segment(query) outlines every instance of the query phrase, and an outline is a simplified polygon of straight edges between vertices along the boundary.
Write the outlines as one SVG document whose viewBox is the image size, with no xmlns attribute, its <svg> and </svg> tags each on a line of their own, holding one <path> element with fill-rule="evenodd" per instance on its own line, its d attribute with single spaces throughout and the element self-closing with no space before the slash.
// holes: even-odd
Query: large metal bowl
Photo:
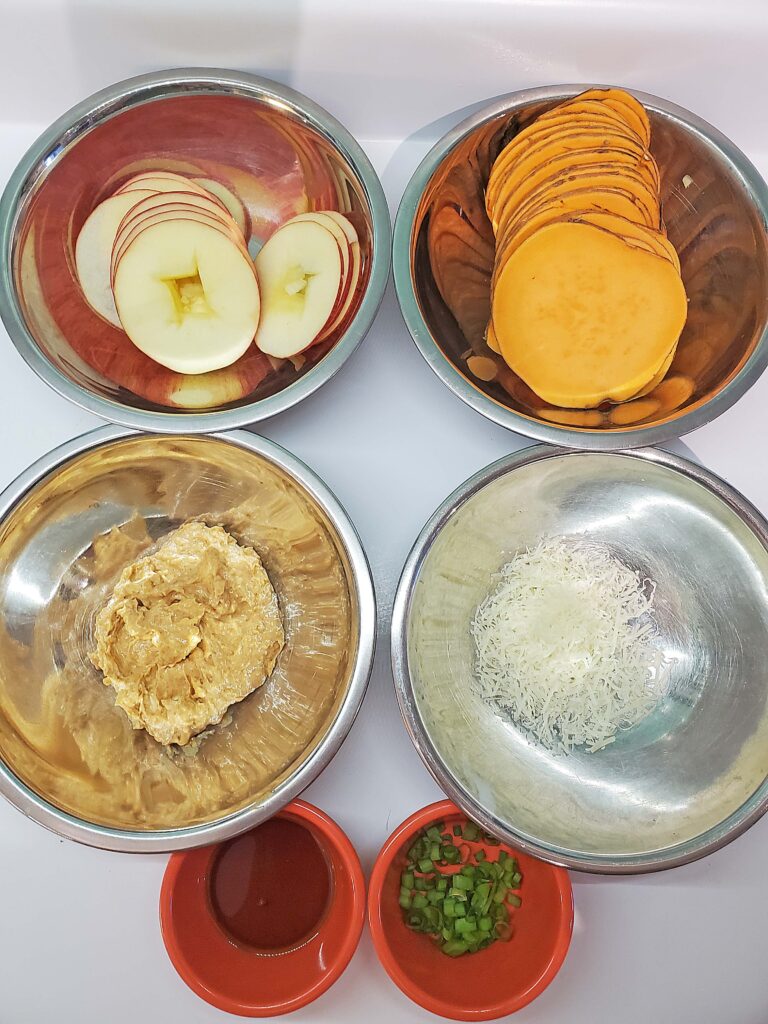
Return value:
<svg viewBox="0 0 768 1024">
<path fill-rule="evenodd" d="M 0 792 L 30 817 L 64 836 L 107 849 L 152 852 L 189 848 L 236 835 L 275 813 L 305 788 L 331 760 L 349 730 L 362 701 L 372 664 L 375 636 L 375 596 L 366 557 L 352 523 L 333 495 L 307 467 L 276 444 L 243 431 L 207 436 L 138 434 L 107 426 L 69 442 L 38 461 L 0 495 Z M 161 747 L 142 730 L 133 730 L 90 661 L 94 621 L 122 567 L 136 555 L 127 541 L 104 546 L 105 536 L 116 526 L 135 538 L 137 526 L 155 540 L 188 519 L 200 517 L 224 528 L 259 552 L 279 597 L 287 641 L 269 681 L 240 703 L 202 740 L 198 752 Z"/>
<path fill-rule="evenodd" d="M 412 740 L 438 783 L 471 816 L 507 841 L 551 862 L 587 871 L 625 873 L 656 870 L 695 860 L 724 845 L 755 822 L 768 809 L 768 523 L 743 497 L 712 474 L 679 457 L 656 450 L 616 453 L 579 452 L 540 446 L 507 457 L 476 474 L 448 498 L 428 522 L 407 560 L 395 601 L 392 630 L 392 658 L 398 698 Z M 472 684 L 474 649 L 468 628 L 476 607 L 490 589 L 492 575 L 516 552 L 549 535 L 579 535 L 607 544 L 621 560 L 656 582 L 657 645 L 671 661 L 668 693 L 650 715 L 598 753 L 551 754 L 475 694 Z"/>
<path fill-rule="evenodd" d="M 389 273 L 391 248 L 389 211 L 379 179 L 360 146 L 335 118 L 301 94 L 272 81 L 236 71 L 194 68 L 154 73 L 120 82 L 82 101 L 56 121 L 30 148 L 13 174 L 0 201 L 0 312 L 11 339 L 30 367 L 58 393 L 105 419 L 135 428 L 162 431 L 208 432 L 246 425 L 282 412 L 311 394 L 338 371 L 368 332 L 383 296 Z M 353 220 L 361 242 L 362 278 L 350 313 L 332 337 L 308 350 L 296 368 L 290 360 L 270 361 L 253 346 L 233 367 L 196 377 L 170 373 L 134 348 L 124 334 L 92 311 L 83 298 L 74 271 L 74 245 L 80 228 L 93 207 L 131 175 L 151 168 L 216 178 L 238 194 L 248 213 L 246 233 L 252 255 L 280 222 L 305 209 L 339 209 Z"/>
<path fill-rule="evenodd" d="M 667 378 L 675 378 L 675 384 L 620 407 L 621 426 L 612 421 L 610 407 L 587 411 L 557 409 L 538 398 L 485 344 L 484 333 L 489 314 L 493 235 L 484 210 L 484 193 L 490 167 L 501 146 L 543 111 L 589 87 L 568 85 L 522 91 L 498 98 L 469 117 L 437 142 L 414 174 L 404 194 L 396 220 L 393 247 L 394 280 L 404 319 L 419 349 L 433 371 L 462 400 L 494 422 L 537 440 L 581 448 L 608 450 L 655 444 L 683 435 L 726 411 L 756 381 L 768 362 L 768 187 L 750 161 L 719 131 L 689 111 L 658 97 L 636 92 L 648 111 L 652 129 L 651 149 L 661 170 L 661 199 L 669 237 L 678 250 L 689 301 L 689 318 Z M 444 245 L 430 240 L 431 217 L 447 206 L 458 212 L 466 230 L 451 233 Z M 488 359 L 497 365 L 492 380 L 484 380 L 471 372 L 468 356 L 484 356 L 482 377 L 490 376 Z"/>
</svg>

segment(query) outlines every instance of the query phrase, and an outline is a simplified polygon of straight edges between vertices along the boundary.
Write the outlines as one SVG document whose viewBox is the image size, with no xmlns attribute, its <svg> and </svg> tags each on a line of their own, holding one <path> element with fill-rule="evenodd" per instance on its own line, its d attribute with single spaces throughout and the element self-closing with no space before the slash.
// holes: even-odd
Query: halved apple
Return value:
<svg viewBox="0 0 768 1024">
<path fill-rule="evenodd" d="M 255 262 L 262 298 L 261 321 L 254 341 L 263 353 L 281 358 L 291 357 L 309 347 L 325 328 L 334 312 L 343 281 L 342 251 L 333 233 L 325 226 L 315 220 L 304 220 L 303 216 L 286 223 L 271 236 L 257 255 Z"/>
<path fill-rule="evenodd" d="M 121 326 L 117 313 L 111 287 L 111 258 L 117 232 L 127 213 L 142 200 L 156 194 L 146 189 L 111 196 L 96 207 L 86 220 L 78 236 L 75 247 L 75 265 L 78 278 L 85 299 L 95 312 L 117 327 Z"/>
<path fill-rule="evenodd" d="M 245 235 L 247 227 L 247 217 L 244 205 L 236 195 L 221 182 L 211 178 L 198 177 L 191 180 L 222 202 L 234 220 L 241 232 Z"/>
<path fill-rule="evenodd" d="M 200 374 L 228 366 L 242 356 L 251 344 L 259 324 L 260 292 L 253 266 L 236 242 L 222 229 L 200 220 L 161 217 L 157 222 L 142 226 L 120 256 L 114 271 L 113 288 L 117 311 L 124 329 L 134 345 L 158 363 L 180 373 Z"/>
</svg>

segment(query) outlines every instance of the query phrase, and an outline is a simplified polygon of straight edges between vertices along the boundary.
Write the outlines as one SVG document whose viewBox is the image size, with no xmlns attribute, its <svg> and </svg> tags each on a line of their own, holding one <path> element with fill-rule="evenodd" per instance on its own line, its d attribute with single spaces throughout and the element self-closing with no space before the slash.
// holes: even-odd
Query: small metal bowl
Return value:
<svg viewBox="0 0 768 1024">
<path fill-rule="evenodd" d="M 276 444 L 241 430 L 208 436 L 139 434 L 106 426 L 63 445 L 35 463 L 0 495 L 0 793 L 33 819 L 64 836 L 102 848 L 132 852 L 177 851 L 230 838 L 267 819 L 297 796 L 328 764 L 351 727 L 364 695 L 373 661 L 376 609 L 371 574 L 355 528 L 331 492 L 305 465 Z M 138 553 L 129 537 L 151 543 L 190 518 L 224 526 L 236 539 L 258 550 L 279 598 L 287 641 L 267 682 L 227 712 L 224 720 L 187 748 L 163 748 L 142 730 L 134 730 L 91 663 L 94 620 L 123 567 Z"/>
<path fill-rule="evenodd" d="M 661 199 L 669 237 L 678 250 L 689 301 L 689 318 L 667 378 L 676 381 L 646 398 L 618 406 L 619 425 L 608 406 L 599 410 L 560 410 L 539 399 L 485 343 L 484 334 L 490 311 L 490 276 L 493 258 L 493 234 L 483 206 L 485 187 L 492 163 L 503 144 L 548 108 L 590 87 L 582 85 L 526 90 L 498 98 L 462 122 L 433 147 L 414 174 L 404 194 L 396 219 L 393 248 L 394 280 L 404 319 L 419 349 L 433 371 L 462 400 L 496 423 L 534 439 L 574 447 L 608 450 L 655 444 L 684 434 L 712 420 L 739 399 L 757 379 L 768 363 L 768 187 L 750 161 L 721 133 L 691 112 L 650 94 L 635 93 L 648 111 L 652 129 L 651 148 L 661 170 Z M 438 245 L 430 236 L 431 217 L 447 206 L 459 212 L 462 228 Z M 466 361 L 472 355 L 484 358 L 476 375 Z"/>
<path fill-rule="evenodd" d="M 34 371 L 60 394 L 103 418 L 141 430 L 200 432 L 227 429 L 263 420 L 295 405 L 332 377 L 362 341 L 372 323 L 386 288 L 391 257 L 389 212 L 379 178 L 358 143 L 337 120 L 306 97 L 272 81 L 241 72 L 213 69 L 186 69 L 154 73 L 120 82 L 86 99 L 61 117 L 36 141 L 15 170 L 0 201 L 0 312 L 11 340 Z M 281 221 L 307 209 L 339 209 L 352 219 L 361 241 L 362 277 L 351 311 L 332 337 L 306 351 L 297 362 L 270 360 L 253 346 L 234 366 L 196 377 L 170 373 L 137 350 L 122 332 L 92 311 L 83 298 L 74 271 L 74 245 L 81 226 L 94 206 L 134 173 L 157 168 L 220 180 L 239 196 L 247 211 L 246 233 L 252 255 Z"/>
<path fill-rule="evenodd" d="M 677 456 L 653 449 L 621 453 L 598 453 L 537 446 L 500 460 L 472 477 L 445 501 L 426 525 L 407 560 L 395 600 L 392 628 L 393 671 L 402 713 L 413 742 L 439 785 L 469 816 L 506 841 L 550 862 L 587 871 L 622 874 L 658 870 L 701 858 L 744 832 L 768 807 L 768 523 L 740 494 L 709 472 Z M 532 740 L 509 718 L 476 695 L 472 682 L 475 655 L 469 627 L 475 609 L 491 588 L 493 574 L 516 553 L 551 535 L 577 536 L 605 544 L 626 564 L 656 582 L 656 644 L 669 661 L 669 691 L 647 717 L 599 752 L 552 753 Z"/>
</svg>

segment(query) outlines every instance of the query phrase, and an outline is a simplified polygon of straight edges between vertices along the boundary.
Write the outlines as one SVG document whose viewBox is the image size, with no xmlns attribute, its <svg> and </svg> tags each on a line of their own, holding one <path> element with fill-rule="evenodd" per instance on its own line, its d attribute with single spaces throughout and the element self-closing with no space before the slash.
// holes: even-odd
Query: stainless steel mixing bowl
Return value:
<svg viewBox="0 0 768 1024">
<path fill-rule="evenodd" d="M 106 849 L 145 852 L 175 850 L 214 842 L 240 833 L 275 813 L 309 784 L 331 760 L 349 730 L 362 701 L 372 664 L 375 636 L 375 596 L 366 557 L 351 521 L 329 490 L 306 466 L 274 443 L 240 430 L 211 436 L 138 434 L 107 426 L 67 443 L 36 462 L 0 495 L 0 792 L 30 817 L 62 835 Z M 237 538 L 258 550 L 280 601 L 287 641 L 269 680 L 229 712 L 203 739 L 198 749 L 162 748 L 142 730 L 134 730 L 90 661 L 95 615 L 103 605 L 119 572 L 136 554 L 130 539 L 141 534 L 149 544 L 191 517 L 223 525 Z"/>
<path fill-rule="evenodd" d="M 653 449 L 623 453 L 580 452 L 540 446 L 507 457 L 474 475 L 445 501 L 423 529 L 406 563 L 395 601 L 392 629 L 392 658 L 398 698 L 412 740 L 437 782 L 470 815 L 499 836 L 548 861 L 587 871 L 625 873 L 656 870 L 692 861 L 724 845 L 755 822 L 768 806 L 768 523 L 740 494 L 709 472 L 677 456 Z M 669 692 L 650 715 L 598 753 L 550 754 L 476 694 L 472 684 L 474 648 L 469 629 L 475 608 L 491 588 L 492 575 L 515 553 L 550 535 L 578 536 L 604 543 L 626 564 L 656 582 L 657 646 L 670 661 Z"/>
<path fill-rule="evenodd" d="M 484 190 L 492 163 L 501 146 L 545 110 L 590 86 L 563 85 L 523 91 L 500 97 L 467 118 L 437 142 L 418 167 L 406 189 L 396 219 L 393 246 L 394 280 L 404 319 L 422 355 L 439 378 L 463 401 L 496 423 L 537 440 L 581 448 L 611 450 L 659 443 L 683 435 L 726 411 L 756 381 L 768 362 L 768 187 L 750 161 L 723 134 L 693 113 L 658 97 L 636 92 L 648 111 L 652 129 L 651 148 L 661 171 L 661 197 L 668 236 L 678 250 L 689 301 L 688 321 L 666 381 L 653 395 L 618 406 L 621 426 L 612 421 L 610 406 L 596 410 L 560 410 L 539 399 L 485 344 L 484 333 L 490 311 L 490 275 L 493 257 L 493 234 L 484 209 Z M 452 225 L 439 239 L 431 235 L 430 226 L 447 211 Z M 477 374 L 467 360 L 473 355 L 483 357 Z"/>
<path fill-rule="evenodd" d="M 30 148 L 12 175 L 0 201 L 0 312 L 11 340 L 31 368 L 58 393 L 103 418 L 138 429 L 197 432 L 228 429 L 263 420 L 294 406 L 334 376 L 367 334 L 382 299 L 388 278 L 391 252 L 389 211 L 378 176 L 360 146 L 338 121 L 308 98 L 275 82 L 237 71 L 190 68 L 149 74 L 117 83 L 81 102 L 56 121 Z M 361 282 L 349 314 L 332 338 L 308 349 L 297 368 L 290 360 L 269 360 L 253 346 L 233 367 L 196 377 L 170 373 L 134 348 L 123 333 L 94 313 L 84 301 L 74 271 L 74 247 L 79 230 L 90 211 L 132 174 L 155 168 L 218 179 L 238 194 L 248 213 L 246 233 L 252 254 L 279 223 L 304 210 L 339 209 L 351 218 L 359 234 L 362 258 Z"/>
</svg>

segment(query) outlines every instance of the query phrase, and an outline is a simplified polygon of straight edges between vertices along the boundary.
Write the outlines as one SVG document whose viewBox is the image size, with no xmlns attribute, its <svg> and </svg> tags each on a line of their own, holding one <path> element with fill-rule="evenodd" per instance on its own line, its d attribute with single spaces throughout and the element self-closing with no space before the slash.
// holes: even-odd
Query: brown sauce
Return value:
<svg viewBox="0 0 768 1024">
<path fill-rule="evenodd" d="M 222 928 L 235 942 L 263 951 L 285 950 L 296 947 L 311 936 L 325 913 L 330 898 L 331 880 L 328 863 L 322 849 L 310 830 L 291 820 L 275 818 L 223 846 L 213 861 L 210 879 L 210 898 L 213 911 Z"/>
</svg>

